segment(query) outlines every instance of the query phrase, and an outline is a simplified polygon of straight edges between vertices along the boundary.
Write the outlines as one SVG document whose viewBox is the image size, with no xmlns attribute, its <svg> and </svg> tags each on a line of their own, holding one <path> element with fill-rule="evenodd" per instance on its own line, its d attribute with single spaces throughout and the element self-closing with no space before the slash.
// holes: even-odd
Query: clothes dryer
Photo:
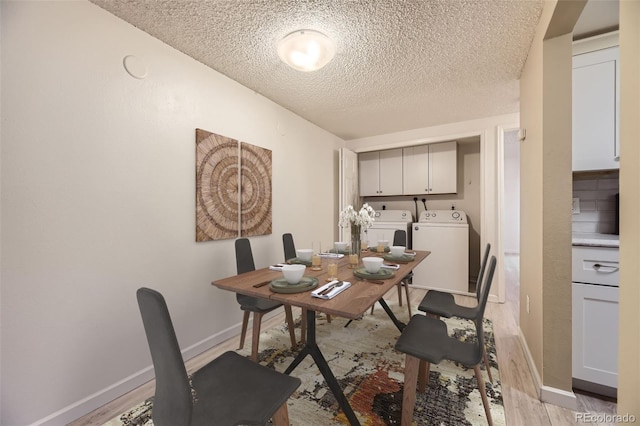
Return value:
<svg viewBox="0 0 640 426">
<path fill-rule="evenodd" d="M 396 230 L 404 230 L 406 233 L 406 240 L 404 244 L 406 248 L 411 248 L 411 226 L 413 221 L 413 217 L 410 211 L 404 210 L 381 210 L 375 212 L 374 222 L 372 226 L 366 230 L 366 234 L 365 238 L 368 242 L 369 246 L 376 246 L 378 240 L 389 240 L 389 245 L 393 245 L 394 235 Z"/>
<path fill-rule="evenodd" d="M 432 289 L 453 293 L 465 294 L 469 292 L 469 234 L 467 217 L 464 211 L 458 210 L 429 210 L 421 213 L 418 222 L 413 224 L 412 235 L 413 249 L 431 251 L 430 255 L 413 270 L 413 285 L 417 287 Z"/>
</svg>

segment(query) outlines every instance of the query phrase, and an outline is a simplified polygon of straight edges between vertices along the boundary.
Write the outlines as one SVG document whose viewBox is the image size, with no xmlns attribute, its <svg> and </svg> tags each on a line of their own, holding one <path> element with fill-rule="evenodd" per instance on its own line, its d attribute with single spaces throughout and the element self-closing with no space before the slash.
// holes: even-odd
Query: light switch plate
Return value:
<svg viewBox="0 0 640 426">
<path fill-rule="evenodd" d="M 580 199 L 578 198 L 573 198 L 572 201 L 572 214 L 579 214 L 580 212 Z"/>
</svg>

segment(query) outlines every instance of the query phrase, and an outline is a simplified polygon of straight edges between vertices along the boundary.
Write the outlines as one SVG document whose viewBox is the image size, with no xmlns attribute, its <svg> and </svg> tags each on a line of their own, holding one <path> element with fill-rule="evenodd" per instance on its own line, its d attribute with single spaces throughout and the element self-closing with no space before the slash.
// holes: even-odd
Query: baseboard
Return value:
<svg viewBox="0 0 640 426">
<path fill-rule="evenodd" d="M 533 379 L 535 388 L 537 391 L 537 396 L 540 400 L 540 390 L 542 386 L 542 381 L 530 351 L 522 330 L 518 326 L 518 336 L 528 365 Z"/>
<path fill-rule="evenodd" d="M 33 423 L 28 426 L 56 426 L 69 423 L 101 407 L 106 404 L 140 386 L 154 378 L 153 367 L 154 366 L 150 365 L 138 371 L 127 377 L 99 391 L 63 408 L 52 414 Z M 182 350 L 183 358 L 186 361 L 223 342 L 240 334 L 241 326 L 241 322 L 206 338 Z M 264 316 L 263 320 L 277 314 L 277 312 L 272 312 Z"/>
<path fill-rule="evenodd" d="M 572 391 L 567 391 L 552 387 L 543 385 L 541 377 L 538 372 L 537 368 L 535 364 L 522 330 L 518 326 L 518 336 L 534 381 L 534 385 L 537 391 L 538 399 L 544 402 L 559 406 L 573 411 L 577 411 L 577 399 L 575 395 Z"/>
</svg>

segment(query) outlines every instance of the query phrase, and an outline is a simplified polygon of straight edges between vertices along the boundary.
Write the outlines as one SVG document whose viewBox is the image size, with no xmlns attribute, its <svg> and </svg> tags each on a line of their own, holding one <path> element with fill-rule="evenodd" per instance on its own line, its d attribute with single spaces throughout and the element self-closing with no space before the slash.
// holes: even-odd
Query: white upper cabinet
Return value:
<svg viewBox="0 0 640 426">
<path fill-rule="evenodd" d="M 359 178 L 360 196 L 381 196 L 402 195 L 402 166 L 403 164 L 402 149 L 393 149 L 391 150 L 368 152 L 359 154 Z"/>
<path fill-rule="evenodd" d="M 403 195 L 431 194 L 457 193 L 457 142 L 436 143 L 405 148 L 403 150 Z"/>
<path fill-rule="evenodd" d="M 615 46 L 573 56 L 573 93 L 572 98 L 573 110 L 572 127 L 573 171 L 619 169 L 619 69 L 618 64 L 619 48 Z"/>
</svg>

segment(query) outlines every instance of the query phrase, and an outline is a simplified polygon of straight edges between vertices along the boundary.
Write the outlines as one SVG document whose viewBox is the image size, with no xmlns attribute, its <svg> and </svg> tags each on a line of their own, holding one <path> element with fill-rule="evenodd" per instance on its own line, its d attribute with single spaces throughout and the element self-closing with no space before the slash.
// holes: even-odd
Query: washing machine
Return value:
<svg viewBox="0 0 640 426">
<path fill-rule="evenodd" d="M 430 255 L 413 270 L 413 284 L 417 287 L 432 289 L 453 293 L 465 294 L 469 292 L 469 233 L 467 217 L 464 211 L 458 210 L 429 210 L 421 213 L 417 223 L 413 223 L 412 236 L 413 249 L 431 251 Z"/>
<path fill-rule="evenodd" d="M 389 245 L 393 245 L 394 235 L 396 230 L 404 230 L 406 233 L 406 240 L 404 246 L 411 249 L 411 228 L 413 221 L 413 217 L 410 211 L 404 210 L 381 210 L 375 212 L 374 222 L 372 226 L 366 230 L 366 234 L 364 240 L 368 241 L 369 246 L 376 246 L 378 240 L 389 240 Z"/>
</svg>

